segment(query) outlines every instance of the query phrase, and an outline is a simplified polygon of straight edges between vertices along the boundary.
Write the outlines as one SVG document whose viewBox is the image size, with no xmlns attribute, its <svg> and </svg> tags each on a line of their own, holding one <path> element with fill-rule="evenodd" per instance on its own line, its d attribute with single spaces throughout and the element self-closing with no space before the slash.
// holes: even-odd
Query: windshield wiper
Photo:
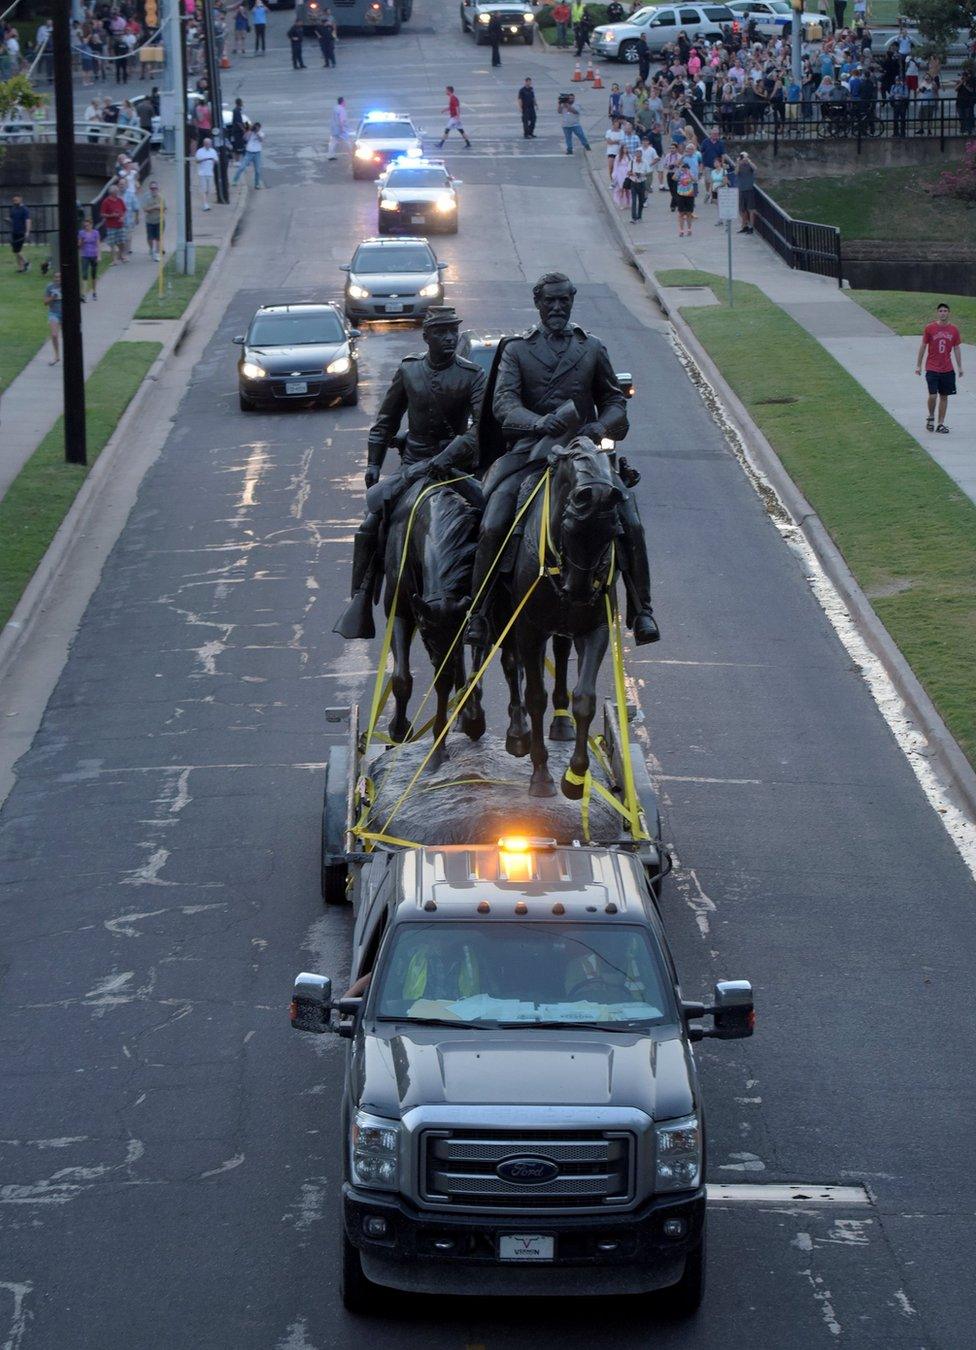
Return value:
<svg viewBox="0 0 976 1350">
<path fill-rule="evenodd" d="M 524 1021 L 504 1021 L 493 1024 L 500 1029 L 591 1029 L 604 1031 L 637 1030 L 643 1029 L 650 1024 L 637 1021 L 612 1021 L 604 1022 L 580 1020 L 526 1020 Z"/>
<path fill-rule="evenodd" d="M 481 1021 L 475 1022 L 456 1019 L 423 1017 L 383 1015 L 378 1015 L 375 1020 L 384 1023 L 407 1023 L 412 1025 L 439 1026 L 466 1029 L 494 1029 L 503 1024 L 491 1021 Z"/>
</svg>

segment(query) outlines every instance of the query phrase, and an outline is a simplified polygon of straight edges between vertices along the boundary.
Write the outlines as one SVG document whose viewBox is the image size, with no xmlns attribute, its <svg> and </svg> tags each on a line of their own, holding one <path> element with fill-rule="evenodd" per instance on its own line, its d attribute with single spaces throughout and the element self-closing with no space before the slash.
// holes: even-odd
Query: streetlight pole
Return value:
<svg viewBox="0 0 976 1350">
<path fill-rule="evenodd" d="M 78 231 L 71 49 L 71 0 L 56 0 L 53 9 L 53 64 L 57 139 L 56 154 L 58 189 L 58 235 L 62 301 L 62 349 L 64 420 L 64 451 L 66 463 L 87 465 L 84 369 L 81 318 L 81 297 L 78 252 Z"/>
<path fill-rule="evenodd" d="M 804 0 L 791 0 L 793 12 L 791 31 L 791 71 L 793 78 L 798 84 L 802 82 L 802 62 L 803 16 Z"/>
<path fill-rule="evenodd" d="M 219 157 L 218 172 L 216 176 L 216 192 L 218 204 L 229 203 L 226 138 L 223 123 L 219 56 L 217 48 L 212 0 L 202 0 L 203 33 L 209 97 L 212 117 L 212 138 Z"/>
</svg>

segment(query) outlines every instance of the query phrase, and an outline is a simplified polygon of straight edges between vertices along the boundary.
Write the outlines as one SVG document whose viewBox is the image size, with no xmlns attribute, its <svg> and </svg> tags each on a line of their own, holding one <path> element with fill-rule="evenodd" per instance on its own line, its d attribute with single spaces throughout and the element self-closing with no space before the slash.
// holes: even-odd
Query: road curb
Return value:
<svg viewBox="0 0 976 1350">
<path fill-rule="evenodd" d="M 655 276 L 647 270 L 606 192 L 592 160 L 587 156 L 588 177 L 603 210 L 628 259 L 706 380 L 716 390 L 753 466 L 768 481 L 799 528 L 843 602 L 863 640 L 884 669 L 928 745 L 928 763 L 939 776 L 951 801 L 976 824 L 976 772 L 939 714 L 932 701 L 870 603 L 821 519 L 788 473 L 781 460 L 681 314 L 671 309 Z"/>
<path fill-rule="evenodd" d="M 228 253 L 232 247 L 249 193 L 246 186 L 238 198 L 226 236 L 221 243 L 206 276 L 152 365 L 122 415 L 115 429 L 80 488 L 7 623 L 0 634 L 0 678 L 2 682 L 35 624 L 42 616 L 53 585 L 73 545 L 83 534 L 97 501 L 98 492 L 111 470 L 168 362 L 186 338 L 211 291 Z"/>
</svg>

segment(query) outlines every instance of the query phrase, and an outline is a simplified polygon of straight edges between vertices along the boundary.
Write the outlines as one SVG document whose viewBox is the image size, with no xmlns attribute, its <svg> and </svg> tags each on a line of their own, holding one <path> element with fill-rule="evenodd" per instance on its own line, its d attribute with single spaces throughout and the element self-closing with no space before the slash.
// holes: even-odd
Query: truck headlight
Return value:
<svg viewBox="0 0 976 1350">
<path fill-rule="evenodd" d="M 395 199 L 387 197 L 381 197 L 379 205 L 381 210 L 394 211 L 398 209 L 398 203 Z"/>
<path fill-rule="evenodd" d="M 437 296 L 440 291 L 440 286 L 439 282 L 433 282 L 420 289 L 419 296 L 423 298 L 432 298 Z"/>
<path fill-rule="evenodd" d="M 376 1117 L 358 1110 L 353 1123 L 351 1141 L 351 1166 L 353 1180 L 360 1185 L 372 1188 L 392 1190 L 396 1189 L 398 1181 L 398 1161 L 400 1128 L 398 1122 Z"/>
<path fill-rule="evenodd" d="M 656 1127 L 656 1191 L 681 1191 L 693 1189 L 701 1183 L 701 1131 L 697 1116 L 690 1116 L 681 1120 L 664 1123 Z"/>
<path fill-rule="evenodd" d="M 478 17 L 478 22 L 487 25 L 490 21 L 490 16 L 486 14 L 480 14 Z"/>
<path fill-rule="evenodd" d="M 526 12 L 522 14 L 523 21 L 527 24 L 531 24 L 534 20 L 534 16 L 531 12 Z"/>
<path fill-rule="evenodd" d="M 456 205 L 455 201 L 452 197 L 446 196 L 437 200 L 436 207 L 437 211 L 444 214 L 448 214 L 456 209 Z"/>
<path fill-rule="evenodd" d="M 369 291 L 355 283 L 350 283 L 348 287 L 348 293 L 350 297 L 356 300 L 361 300 L 369 297 Z"/>
<path fill-rule="evenodd" d="M 252 379 L 262 378 L 266 376 L 267 372 L 259 365 L 251 361 L 243 361 L 241 368 L 241 373 L 245 378 Z"/>
<path fill-rule="evenodd" d="M 374 158 L 374 153 L 369 147 L 360 144 L 355 147 L 354 155 L 358 159 L 371 162 Z"/>
<path fill-rule="evenodd" d="M 351 360 L 349 356 L 342 356 L 329 363 L 325 368 L 325 372 L 333 375 L 346 374 L 351 368 Z"/>
</svg>

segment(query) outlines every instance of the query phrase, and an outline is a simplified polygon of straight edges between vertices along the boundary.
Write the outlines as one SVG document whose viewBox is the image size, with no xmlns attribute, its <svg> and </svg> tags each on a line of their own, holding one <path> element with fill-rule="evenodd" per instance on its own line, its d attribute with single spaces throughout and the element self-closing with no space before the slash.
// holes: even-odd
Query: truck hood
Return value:
<svg viewBox="0 0 976 1350">
<path fill-rule="evenodd" d="M 551 1030 L 504 1031 L 420 1028 L 406 1032 L 401 1023 L 360 1035 L 354 1045 L 353 1084 L 358 1106 L 393 1119 L 418 1106 L 614 1106 L 635 1108 L 660 1121 L 689 1114 L 694 1108 L 692 1073 L 680 1035 L 667 1029 L 660 1038 L 641 1034 Z"/>
</svg>

